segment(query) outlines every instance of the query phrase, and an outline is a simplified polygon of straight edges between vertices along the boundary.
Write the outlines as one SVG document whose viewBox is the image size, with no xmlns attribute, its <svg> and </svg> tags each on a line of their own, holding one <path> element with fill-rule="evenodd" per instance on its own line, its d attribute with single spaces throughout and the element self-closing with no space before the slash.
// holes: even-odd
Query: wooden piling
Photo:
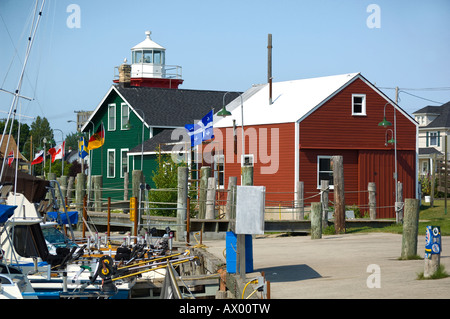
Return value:
<svg viewBox="0 0 450 319">
<path fill-rule="evenodd" d="M 321 194 L 322 214 L 322 229 L 324 229 L 329 226 L 328 225 L 328 218 L 329 204 L 328 206 L 329 200 L 329 181 L 327 180 L 322 180 L 321 183 Z"/>
<path fill-rule="evenodd" d="M 296 186 L 297 191 L 295 195 L 296 197 L 295 203 L 296 207 L 295 215 L 294 216 L 294 220 L 304 220 L 304 182 L 302 181 L 297 181 L 297 188 Z"/>
<path fill-rule="evenodd" d="M 186 223 L 187 206 L 188 188 L 188 167 L 178 167 L 178 185 L 177 208 L 177 215 L 176 238 L 177 241 L 184 241 L 185 238 L 184 233 L 186 230 L 185 222 Z"/>
<path fill-rule="evenodd" d="M 377 215 L 376 208 L 376 185 L 374 182 L 370 182 L 368 183 L 369 203 L 369 210 L 370 218 L 371 220 L 375 220 Z"/>
<path fill-rule="evenodd" d="M 335 227 L 335 234 L 345 233 L 345 212 L 344 179 L 343 156 L 332 156 L 333 168 L 333 177 L 334 191 L 335 209 L 334 213 Z"/>
<path fill-rule="evenodd" d="M 417 256 L 417 243 L 418 229 L 419 207 L 419 199 L 405 199 L 405 213 L 403 225 L 402 246 L 401 255 L 401 259 L 409 259 Z"/>
<path fill-rule="evenodd" d="M 205 219 L 215 219 L 216 216 L 215 211 L 215 201 L 216 191 L 215 189 L 216 181 L 215 177 L 209 177 L 208 180 L 207 196 L 206 201 L 206 210 Z"/>
<path fill-rule="evenodd" d="M 103 211 L 102 210 L 102 184 L 103 176 L 101 175 L 94 175 L 96 176 L 92 176 L 92 180 L 94 195 L 94 211 L 99 212 Z"/>
<path fill-rule="evenodd" d="M 83 204 L 83 200 L 86 194 L 86 175 L 83 173 L 78 173 L 76 177 L 76 206 L 78 211 L 81 211 Z"/>
<path fill-rule="evenodd" d="M 237 177 L 235 176 L 230 176 L 229 179 L 228 185 L 227 200 L 225 210 L 225 219 L 230 220 L 232 215 L 233 203 L 234 199 L 233 198 L 233 190 L 237 183 Z"/>
<path fill-rule="evenodd" d="M 206 215 L 206 201 L 207 197 L 208 179 L 210 177 L 211 173 L 211 167 L 207 166 L 203 166 L 200 170 L 201 174 L 200 182 L 199 199 L 199 217 L 197 218 L 204 219 Z"/>
<path fill-rule="evenodd" d="M 314 202 L 312 203 L 311 204 L 311 239 L 318 239 L 322 238 L 322 203 L 320 202 Z"/>
</svg>

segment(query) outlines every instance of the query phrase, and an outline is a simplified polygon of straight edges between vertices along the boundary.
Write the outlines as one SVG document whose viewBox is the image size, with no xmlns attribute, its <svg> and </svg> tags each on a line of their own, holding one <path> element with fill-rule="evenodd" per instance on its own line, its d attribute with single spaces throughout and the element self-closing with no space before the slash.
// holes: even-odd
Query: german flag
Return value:
<svg viewBox="0 0 450 319">
<path fill-rule="evenodd" d="M 101 123 L 101 124 L 97 130 L 90 138 L 88 144 L 87 151 L 92 150 L 100 147 L 104 144 L 105 134 L 103 123 Z"/>
</svg>

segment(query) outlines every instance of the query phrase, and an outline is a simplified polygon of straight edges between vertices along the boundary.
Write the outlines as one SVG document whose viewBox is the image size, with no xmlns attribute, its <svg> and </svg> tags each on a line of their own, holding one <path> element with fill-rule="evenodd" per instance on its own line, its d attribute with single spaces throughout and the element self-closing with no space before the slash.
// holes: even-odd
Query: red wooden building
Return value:
<svg viewBox="0 0 450 319">
<path fill-rule="evenodd" d="M 274 83 L 254 86 L 225 107 L 233 114 L 224 118 L 215 116 L 214 123 L 215 141 L 205 147 L 204 152 L 214 151 L 214 160 L 221 186 L 226 188 L 229 176 L 240 176 L 242 161 L 254 166 L 254 177 L 253 184 L 266 186 L 266 206 L 288 206 L 294 203 L 297 180 L 304 182 L 305 199 L 320 192 L 320 180 L 329 179 L 332 187 L 331 155 L 343 155 L 346 205 L 358 205 L 362 211 L 368 211 L 368 182 L 376 182 L 377 218 L 395 218 L 395 178 L 395 152 L 397 156 L 398 182 L 403 183 L 403 198 L 417 198 L 417 137 L 418 123 L 359 73 L 341 75 Z M 385 117 L 393 126 L 383 127 L 378 125 Z M 244 156 L 242 156 L 242 121 L 244 125 Z M 320 197 L 316 196 L 306 200 L 305 205 L 313 201 L 320 201 Z M 334 199 L 330 191 L 330 200 Z"/>
</svg>

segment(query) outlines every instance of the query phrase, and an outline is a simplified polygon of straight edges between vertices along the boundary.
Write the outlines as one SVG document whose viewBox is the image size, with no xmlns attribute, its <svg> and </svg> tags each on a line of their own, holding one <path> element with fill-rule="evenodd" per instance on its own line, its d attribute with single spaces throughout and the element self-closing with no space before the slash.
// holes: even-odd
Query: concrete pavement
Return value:
<svg viewBox="0 0 450 319">
<path fill-rule="evenodd" d="M 260 236 L 253 239 L 253 262 L 255 271 L 264 271 L 267 279 L 271 281 L 271 298 L 275 299 L 334 298 L 395 299 L 450 298 L 450 277 L 437 280 L 417 280 L 418 273 L 422 273 L 424 269 L 424 260 L 398 260 L 401 254 L 402 235 L 382 233 L 362 233 L 325 236 L 321 239 L 312 240 L 310 236 L 280 237 Z M 225 261 L 224 252 L 226 245 L 225 240 L 203 241 L 209 252 Z M 450 275 L 450 253 L 447 247 L 450 247 L 450 237 L 442 237 L 442 251 L 440 263 Z M 425 236 L 418 236 L 418 256 L 424 256 Z M 252 274 L 247 274 L 247 280 L 253 279 Z"/>
</svg>

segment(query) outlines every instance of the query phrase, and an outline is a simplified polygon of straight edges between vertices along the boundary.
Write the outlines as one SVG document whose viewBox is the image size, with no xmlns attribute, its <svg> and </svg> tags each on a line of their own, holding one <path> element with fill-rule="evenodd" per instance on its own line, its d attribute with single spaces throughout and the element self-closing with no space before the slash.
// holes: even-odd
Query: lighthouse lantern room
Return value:
<svg viewBox="0 0 450 319">
<path fill-rule="evenodd" d="M 132 62 L 131 67 L 125 62 L 121 66 L 117 67 L 119 76 L 115 76 L 114 82 L 126 87 L 127 86 L 141 86 L 148 87 L 171 88 L 176 89 L 183 81 L 181 75 L 181 67 L 174 65 L 165 65 L 165 55 L 166 49 L 152 40 L 150 31 L 145 31 L 146 36 L 145 40 L 135 46 L 131 49 L 132 57 Z"/>
</svg>

